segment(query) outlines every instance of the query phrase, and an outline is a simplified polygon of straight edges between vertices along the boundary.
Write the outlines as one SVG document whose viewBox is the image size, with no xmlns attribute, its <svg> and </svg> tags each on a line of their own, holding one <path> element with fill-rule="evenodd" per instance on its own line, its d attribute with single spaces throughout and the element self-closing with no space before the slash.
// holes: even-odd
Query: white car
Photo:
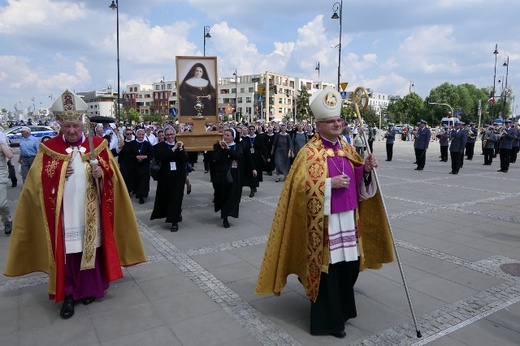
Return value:
<svg viewBox="0 0 520 346">
<path fill-rule="evenodd" d="M 54 137 L 58 135 L 58 131 L 49 126 L 37 125 L 28 126 L 31 130 L 31 134 L 42 141 Z M 15 126 L 4 132 L 9 141 L 11 145 L 19 145 L 23 137 L 22 138 L 21 130 L 22 126 Z"/>
</svg>

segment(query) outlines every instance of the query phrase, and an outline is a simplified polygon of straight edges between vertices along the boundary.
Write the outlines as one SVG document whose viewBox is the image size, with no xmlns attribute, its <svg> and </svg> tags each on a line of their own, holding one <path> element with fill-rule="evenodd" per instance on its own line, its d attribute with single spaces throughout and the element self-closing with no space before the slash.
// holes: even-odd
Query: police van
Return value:
<svg viewBox="0 0 520 346">
<path fill-rule="evenodd" d="M 441 127 L 448 126 L 448 128 L 453 128 L 455 124 L 455 123 L 460 121 L 459 118 L 453 117 L 443 117 L 441 121 Z"/>
</svg>

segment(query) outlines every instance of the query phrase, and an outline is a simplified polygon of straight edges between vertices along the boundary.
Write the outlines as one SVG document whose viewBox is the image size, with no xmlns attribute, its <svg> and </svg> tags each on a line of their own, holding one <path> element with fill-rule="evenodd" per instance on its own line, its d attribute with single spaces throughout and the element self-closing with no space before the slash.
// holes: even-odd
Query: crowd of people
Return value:
<svg viewBox="0 0 520 346">
<path fill-rule="evenodd" d="M 259 192 L 265 175 L 273 176 L 275 182 L 284 181 L 259 274 L 256 289 L 256 294 L 281 293 L 290 274 L 296 274 L 310 301 L 310 334 L 345 338 L 345 322 L 357 316 L 354 287 L 360 271 L 366 268 L 377 269 L 394 259 L 387 216 L 374 172 L 379 163 L 371 150 L 381 131 L 372 126 L 347 127 L 341 116 L 341 95 L 332 88 L 327 88 L 310 98 L 310 106 L 315 116 L 315 124 L 286 122 L 269 124 L 245 124 L 229 123 L 207 124 L 207 131 L 219 132 L 222 137 L 203 154 L 204 172 L 212 183 L 214 212 L 219 214 L 224 229 L 231 227 L 229 218 L 238 218 L 243 189 L 247 188 L 251 199 Z M 0 210 L 5 231 L 11 238 L 5 276 L 19 276 L 39 271 L 49 274 L 48 298 L 61 303 L 60 315 L 63 319 L 72 318 L 77 301 L 87 305 L 102 297 L 110 282 L 123 277 L 121 266 L 129 266 L 145 262 L 146 258 L 131 201 L 134 197 L 141 205 L 149 198 L 152 168 L 158 184 L 150 220 L 165 219 L 173 233 L 179 231 L 184 195 L 192 193 L 189 174 L 198 162 L 199 153 L 189 151 L 178 134 L 190 130 L 190 126 L 181 124 L 123 124 L 119 122 L 96 124 L 85 132 L 81 118 L 88 108 L 83 100 L 67 90 L 52 107 L 60 126 L 60 134 L 35 148 L 33 140 L 26 140 L 22 151 L 26 167 L 23 177 L 24 186 L 13 219 L 7 207 L 7 162 L 14 156 L 5 138 L 0 135 Z M 452 160 L 452 174 L 457 174 L 464 161 L 473 159 L 475 142 L 480 132 L 471 124 L 455 123 L 454 128 L 432 132 L 424 119 L 412 131 L 417 170 L 423 170 L 426 163 L 426 152 L 431 141 L 439 141 L 442 161 Z M 496 155 L 500 155 L 500 172 L 508 172 L 509 164 L 515 162 L 520 144 L 520 128 L 509 120 L 501 127 L 488 125 L 481 133 L 484 164 L 488 166 Z M 388 161 L 392 160 L 396 131 L 391 123 L 385 134 Z"/>
<path fill-rule="evenodd" d="M 475 156 L 475 146 L 480 137 L 481 149 L 480 153 L 483 157 L 483 165 L 491 165 L 494 158 L 500 158 L 500 166 L 498 172 L 507 173 L 511 163 L 515 163 L 520 149 L 520 124 L 516 123 L 513 125 L 513 120 L 507 119 L 502 123 L 494 122 L 490 124 L 486 124 L 479 130 L 473 122 L 466 124 L 461 121 L 455 121 L 451 128 L 447 125 L 438 126 L 433 129 L 429 128 L 425 120 L 421 120 L 411 131 L 412 140 L 414 144 L 416 170 L 423 170 L 425 165 L 426 153 L 430 142 L 438 142 L 440 149 L 440 161 L 445 162 L 451 159 L 451 169 L 450 174 L 458 174 L 463 165 L 465 160 L 473 160 Z M 386 144 L 387 161 L 392 161 L 393 155 L 393 148 L 398 132 L 391 122 L 387 131 L 384 136 Z"/>
</svg>

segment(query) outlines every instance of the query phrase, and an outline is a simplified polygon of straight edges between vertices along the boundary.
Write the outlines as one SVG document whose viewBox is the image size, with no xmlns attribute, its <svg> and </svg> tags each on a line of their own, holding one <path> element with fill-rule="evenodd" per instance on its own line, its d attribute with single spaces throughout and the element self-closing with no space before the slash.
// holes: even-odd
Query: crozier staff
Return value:
<svg viewBox="0 0 520 346">
<path fill-rule="evenodd" d="M 380 197 L 371 198 L 379 193 L 370 173 L 378 164 L 375 156 L 369 155 L 363 162 L 352 146 L 341 138 L 344 122 L 341 116 L 342 101 L 340 93 L 329 87 L 316 94 L 309 105 L 316 118 L 317 133 L 300 151 L 295 160 L 282 190 L 274 218 L 255 292 L 259 294 L 273 293 L 277 296 L 286 284 L 288 275 L 296 274 L 304 287 L 307 297 L 311 300 L 310 333 L 314 335 L 332 335 L 339 338 L 345 337 L 345 321 L 357 316 L 353 287 L 357 279 L 360 268 L 376 268 L 393 260 L 393 254 L 386 216 Z M 370 218 L 357 219 L 357 210 L 370 210 Z"/>
</svg>

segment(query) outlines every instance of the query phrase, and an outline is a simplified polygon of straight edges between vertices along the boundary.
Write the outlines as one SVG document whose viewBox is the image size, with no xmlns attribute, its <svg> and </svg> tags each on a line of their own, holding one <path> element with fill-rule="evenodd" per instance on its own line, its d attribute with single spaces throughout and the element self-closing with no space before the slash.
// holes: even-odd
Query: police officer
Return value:
<svg viewBox="0 0 520 346">
<path fill-rule="evenodd" d="M 414 143 L 414 147 L 417 166 L 414 170 L 423 170 L 425 165 L 426 157 L 426 151 L 427 151 L 431 136 L 431 130 L 427 127 L 427 123 L 425 120 L 421 120 L 415 136 Z"/>
<path fill-rule="evenodd" d="M 467 130 L 468 134 L 468 137 L 466 145 L 466 152 L 465 150 L 467 160 L 471 161 L 474 155 L 474 149 L 476 141 L 476 139 L 478 135 L 478 130 L 475 126 L 475 123 L 471 122 L 473 123 L 470 123 Z"/>
<path fill-rule="evenodd" d="M 510 158 L 512 149 L 512 145 L 515 138 L 515 130 L 511 127 L 512 121 L 507 119 L 505 122 L 505 127 L 502 131 L 500 135 L 499 153 L 500 157 L 500 168 L 497 172 L 507 173 L 509 168 L 510 162 Z"/>
<path fill-rule="evenodd" d="M 495 129 L 493 126 L 488 126 L 486 129 L 482 140 L 483 144 L 484 161 L 483 165 L 491 165 L 493 160 L 495 143 L 497 142 L 497 135 L 494 133 Z"/>
<path fill-rule="evenodd" d="M 449 149 L 450 153 L 452 170 L 451 170 L 450 174 L 458 174 L 461 166 L 462 153 L 464 152 L 465 147 L 467 139 L 467 133 L 461 128 L 462 124 L 458 120 L 455 124 L 455 129 L 452 130 L 450 134 L 450 145 Z"/>
<path fill-rule="evenodd" d="M 385 133 L 384 138 L 386 138 L 386 145 L 387 159 L 384 161 L 392 161 L 393 153 L 393 147 L 395 140 L 396 131 L 393 123 L 389 123 L 388 125 L 389 127 L 388 131 Z"/>
<path fill-rule="evenodd" d="M 510 160 L 511 163 L 515 163 L 517 158 L 518 153 L 520 150 L 520 124 L 516 123 L 514 126 L 515 134 L 515 138 L 512 145 L 512 148 Z"/>
<path fill-rule="evenodd" d="M 440 133 L 435 136 L 439 139 L 440 149 L 441 156 L 440 157 L 442 162 L 447 162 L 448 160 L 449 135 L 448 126 L 444 124 L 443 128 Z"/>
</svg>

